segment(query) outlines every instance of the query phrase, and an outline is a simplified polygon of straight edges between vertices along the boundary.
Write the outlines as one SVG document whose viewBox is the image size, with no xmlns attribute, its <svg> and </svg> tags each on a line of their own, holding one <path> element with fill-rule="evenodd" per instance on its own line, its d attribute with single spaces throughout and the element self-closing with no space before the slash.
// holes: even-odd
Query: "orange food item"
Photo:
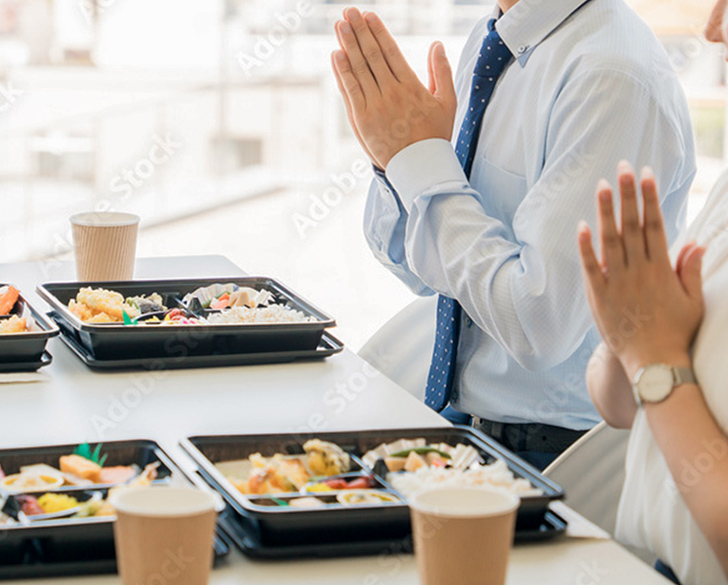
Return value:
<svg viewBox="0 0 728 585">
<path fill-rule="evenodd" d="M 89 480 L 95 483 L 100 483 L 102 468 L 97 464 L 85 458 L 78 455 L 69 455 L 60 457 L 60 471 L 71 474 L 83 479 Z"/>
<path fill-rule="evenodd" d="M 137 476 L 136 468 L 129 466 L 117 466 L 115 467 L 110 467 L 102 468 L 100 472 L 100 483 L 105 484 L 118 484 L 125 483 Z"/>
<path fill-rule="evenodd" d="M 14 286 L 9 285 L 0 289 L 0 315 L 8 315 L 15 305 L 19 296 L 19 292 Z"/>
</svg>

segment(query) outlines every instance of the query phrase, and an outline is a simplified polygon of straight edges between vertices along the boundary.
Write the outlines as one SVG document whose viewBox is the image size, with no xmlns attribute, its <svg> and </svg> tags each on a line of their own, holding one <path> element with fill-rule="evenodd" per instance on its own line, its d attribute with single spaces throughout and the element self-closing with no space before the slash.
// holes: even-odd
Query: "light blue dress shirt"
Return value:
<svg viewBox="0 0 728 585">
<path fill-rule="evenodd" d="M 687 195 L 695 174 L 694 142 L 686 99 L 664 49 L 646 24 L 621 0 L 521 0 L 497 21 L 497 30 L 516 58 L 500 79 L 484 119 L 470 181 L 465 176 L 450 142 L 434 139 L 415 143 L 398 153 L 371 186 L 363 222 L 367 240 L 377 259 L 418 295 L 442 294 L 458 299 L 464 310 L 452 404 L 459 410 L 487 419 L 507 423 L 538 422 L 579 430 L 588 429 L 600 420 L 584 384 L 586 365 L 600 339 L 587 303 L 576 239 L 578 223 L 583 219 L 596 229 L 595 189 L 600 177 L 616 183 L 616 163 L 625 158 L 637 167 L 652 165 L 658 180 L 669 240 L 673 241 L 684 224 Z M 472 73 L 490 16 L 479 21 L 466 44 L 455 80 L 459 99 L 455 136 L 466 112 Z M 625 317 L 625 337 L 641 322 L 638 307 Z"/>
</svg>

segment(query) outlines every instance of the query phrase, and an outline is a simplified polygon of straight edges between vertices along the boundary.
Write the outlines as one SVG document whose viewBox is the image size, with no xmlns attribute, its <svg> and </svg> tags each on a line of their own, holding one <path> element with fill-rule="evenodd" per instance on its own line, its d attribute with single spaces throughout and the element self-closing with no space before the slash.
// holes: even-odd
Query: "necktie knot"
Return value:
<svg viewBox="0 0 728 585">
<path fill-rule="evenodd" d="M 500 76 L 513 57 L 512 53 L 500 36 L 497 30 L 494 27 L 485 38 L 483 42 L 475 68 L 474 75 L 480 77 L 491 78 Z"/>
</svg>

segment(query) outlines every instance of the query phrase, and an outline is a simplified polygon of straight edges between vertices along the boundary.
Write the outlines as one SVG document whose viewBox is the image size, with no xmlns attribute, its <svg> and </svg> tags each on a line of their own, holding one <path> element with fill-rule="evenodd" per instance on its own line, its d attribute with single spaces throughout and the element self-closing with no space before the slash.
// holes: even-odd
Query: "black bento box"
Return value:
<svg viewBox="0 0 728 585">
<path fill-rule="evenodd" d="M 114 516 L 105 517 L 69 518 L 32 522 L 28 525 L 0 526 L 0 580 L 78 574 L 110 573 L 116 571 L 113 529 Z M 155 442 L 146 440 L 130 440 L 104 443 L 102 449 L 107 456 L 104 466 L 129 465 L 135 464 L 142 469 L 148 464 L 159 462 L 158 475 L 153 485 L 168 483 L 172 475 L 200 489 L 209 489 L 198 481 L 194 483 Z M 71 454 L 76 445 L 64 445 L 0 450 L 0 465 L 7 476 L 17 473 L 23 465 L 46 464 L 58 468 L 59 456 Z M 93 493 L 100 492 L 105 498 L 111 485 L 96 484 L 88 487 L 68 486 L 45 490 L 30 495 L 39 496 L 44 493 L 63 493 L 83 501 L 88 500 Z M 215 558 L 221 558 L 229 552 L 227 537 L 217 534 L 214 547 Z M 0 505 L 4 499 L 0 493 Z"/>
<path fill-rule="evenodd" d="M 335 326 L 335 320 L 274 279 L 263 277 L 238 277 L 234 278 L 108 282 L 72 282 L 43 284 L 37 288 L 38 294 L 51 305 L 65 335 L 73 335 L 76 341 L 96 360 L 117 360 L 143 358 L 176 358 L 180 360 L 195 356 L 245 354 L 308 350 L 316 350 L 326 328 Z M 98 324 L 84 323 L 68 309 L 68 303 L 84 287 L 101 288 L 118 292 L 125 297 L 159 293 L 168 308 L 181 307 L 180 301 L 188 292 L 217 283 L 232 284 L 266 290 L 273 294 L 274 302 L 302 312 L 316 320 L 307 322 L 194 325 L 148 325 Z"/>
<path fill-rule="evenodd" d="M 46 345 L 49 339 L 59 334 L 59 328 L 42 313 L 29 303 L 21 293 L 17 301 L 7 317 L 29 313 L 37 326 L 38 330 L 14 334 L 0 334 L 0 372 L 19 372 L 34 371 L 50 362 L 43 362 Z"/>
<path fill-rule="evenodd" d="M 429 443 L 463 444 L 473 446 L 487 464 L 498 458 L 504 460 L 516 478 L 525 478 L 543 494 L 523 496 L 517 519 L 516 531 L 535 533 L 542 532 L 550 501 L 564 498 L 563 490 L 528 464 L 477 430 L 463 426 L 454 427 L 315 434 L 315 438 L 338 445 L 351 455 L 353 471 L 374 476 L 382 489 L 399 497 L 402 503 L 393 503 L 349 506 L 335 505 L 313 509 L 271 506 L 262 501 L 271 497 L 242 495 L 214 465 L 219 462 L 244 459 L 257 452 L 268 458 L 275 454 L 294 455 L 303 453 L 302 444 L 313 436 L 304 438 L 296 435 L 201 436 L 184 439 L 180 445 L 196 462 L 200 475 L 213 487 L 219 491 L 238 517 L 243 530 L 263 547 L 289 547 L 292 552 L 298 546 L 320 545 L 324 548 L 346 542 L 367 541 L 398 541 L 411 535 L 409 508 L 405 498 L 389 485 L 385 477 L 376 475 L 362 460 L 364 453 L 382 444 L 404 439 L 424 439 Z M 287 497 L 277 493 L 278 499 Z"/>
</svg>

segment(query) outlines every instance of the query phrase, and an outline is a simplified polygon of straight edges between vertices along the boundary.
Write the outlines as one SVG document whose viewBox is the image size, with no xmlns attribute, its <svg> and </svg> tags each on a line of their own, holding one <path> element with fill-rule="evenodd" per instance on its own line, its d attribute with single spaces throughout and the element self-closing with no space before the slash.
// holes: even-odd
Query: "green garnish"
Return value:
<svg viewBox="0 0 728 585">
<path fill-rule="evenodd" d="M 124 325 L 134 325 L 138 324 L 136 319 L 131 319 L 125 311 L 122 312 L 123 317 L 123 321 Z"/>
<path fill-rule="evenodd" d="M 98 444 L 94 451 L 92 453 L 89 443 L 83 443 L 74 449 L 73 454 L 78 455 L 95 463 L 102 468 L 109 454 L 101 455 L 102 444 Z"/>
<path fill-rule="evenodd" d="M 435 453 L 441 456 L 446 459 L 451 459 L 450 455 L 444 452 L 432 447 L 421 447 L 417 448 L 413 448 L 400 451 L 390 454 L 390 457 L 399 458 L 406 458 L 412 451 L 419 455 L 425 455 L 431 453 Z"/>
<path fill-rule="evenodd" d="M 271 500 L 279 506 L 284 507 L 288 507 L 289 503 L 288 502 L 275 497 L 271 496 Z"/>
</svg>

